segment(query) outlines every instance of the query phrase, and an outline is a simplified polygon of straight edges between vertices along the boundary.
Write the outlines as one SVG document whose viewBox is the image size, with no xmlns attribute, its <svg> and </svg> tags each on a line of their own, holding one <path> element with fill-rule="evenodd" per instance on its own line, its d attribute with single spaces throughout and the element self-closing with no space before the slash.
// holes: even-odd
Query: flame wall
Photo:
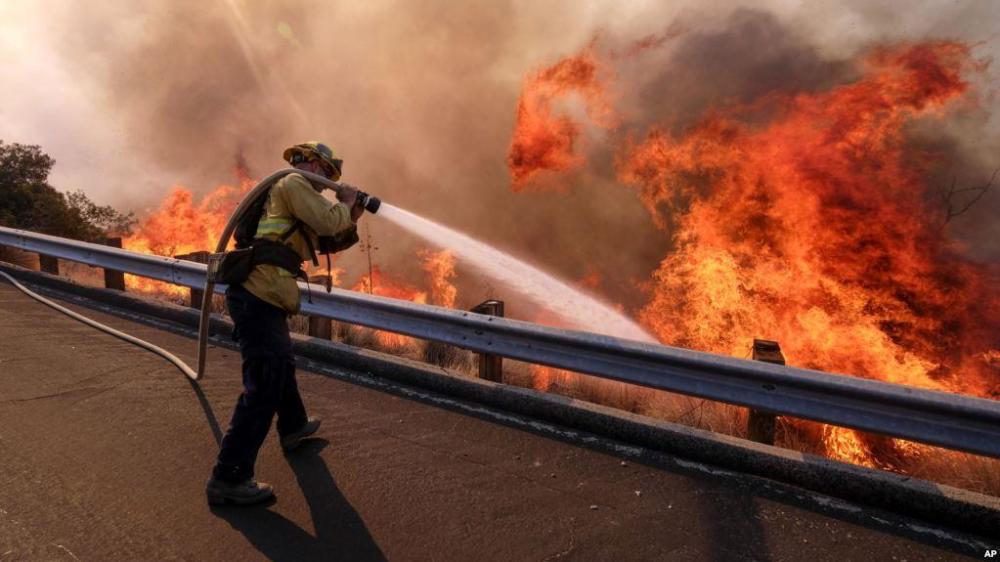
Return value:
<svg viewBox="0 0 1000 562">
<path fill-rule="evenodd" d="M 173 185 L 185 185 L 200 195 L 232 180 L 232 156 L 242 151 L 256 177 L 279 166 L 278 154 L 285 145 L 307 138 L 324 137 L 346 158 L 345 178 L 400 205 L 500 244 L 571 279 L 584 278 L 597 263 L 609 299 L 636 310 L 648 300 L 639 290 L 670 247 L 638 200 L 621 195 L 606 137 L 616 133 L 585 119 L 576 142 L 588 164 L 573 169 L 568 196 L 531 190 L 511 194 L 506 159 L 523 79 L 590 44 L 620 56 L 613 69 L 617 86 L 608 103 L 619 109 L 620 131 L 657 123 L 674 132 L 700 118 L 705 108 L 730 100 L 747 101 L 773 90 L 818 91 L 850 79 L 858 72 L 849 61 L 873 42 L 930 36 L 988 42 L 978 48 L 994 53 L 991 23 L 1000 19 L 996 3 L 926 3 L 900 13 L 893 2 L 812 2 L 797 8 L 780 1 L 759 3 L 760 10 L 734 10 L 735 3 L 596 2 L 583 7 L 574 2 L 420 2 L 310 3 L 292 0 L 266 2 L 114 1 L 92 6 L 66 0 L 11 0 L 0 5 L 0 51 L 7 62 L 0 70 L 0 118 L 6 139 L 41 143 L 58 161 L 53 182 L 62 189 L 82 188 L 100 202 L 143 211 L 155 209 Z M 959 158 L 963 181 L 972 181 L 999 149 L 995 111 L 985 116 L 954 119 L 924 135 L 926 143 L 942 144 Z M 979 256 L 997 256 L 1000 236 L 994 197 L 952 228 Z M 373 233 L 395 243 L 379 245 L 379 262 L 406 278 L 421 278 L 415 247 L 381 225 Z M 569 97 L 553 113 L 587 116 L 587 100 Z M 350 285 L 367 269 L 345 262 Z M 683 30 L 663 44 L 642 39 Z"/>
<path fill-rule="evenodd" d="M 650 297 L 638 317 L 665 343 L 742 357 L 755 337 L 780 340 L 791 364 L 929 388 L 993 398 L 1000 396 L 1000 292 L 1000 261 L 975 259 L 952 235 L 949 224 L 984 192 L 962 187 L 938 185 L 942 170 L 969 161 L 954 143 L 929 142 L 956 115 L 981 112 L 981 97 L 969 82 L 988 71 L 989 60 L 975 58 L 969 45 L 958 41 L 931 40 L 878 45 L 838 69 L 840 80 L 809 89 L 787 86 L 745 101 L 733 99 L 705 108 L 698 117 L 654 123 L 629 123 L 601 139 L 613 155 L 618 182 L 633 189 L 670 248 L 646 285 Z M 578 92 L 591 108 L 615 97 L 618 78 L 613 69 L 584 81 L 561 70 L 588 60 L 590 69 L 600 68 L 593 45 L 526 78 L 508 158 L 513 190 L 520 191 L 536 177 L 538 187 L 567 181 L 567 173 L 586 168 L 587 159 L 607 157 L 579 146 L 579 132 L 589 115 L 556 114 L 554 96 Z M 914 445 L 840 429 L 794 423 L 838 458 L 892 468 L 924 450 Z M 654 45 L 643 39 L 625 52 L 633 58 Z M 733 20 L 764 22 L 757 15 L 741 12 Z M 543 157 L 523 158 L 525 147 L 537 147 Z M 988 186 L 997 177 L 997 170 L 979 179 Z M 622 58 L 607 51 L 605 62 Z"/>
</svg>

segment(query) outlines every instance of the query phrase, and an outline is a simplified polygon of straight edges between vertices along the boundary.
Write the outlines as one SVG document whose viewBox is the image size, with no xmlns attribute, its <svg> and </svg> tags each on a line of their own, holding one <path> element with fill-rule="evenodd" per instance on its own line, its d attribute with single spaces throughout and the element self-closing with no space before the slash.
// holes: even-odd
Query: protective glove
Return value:
<svg viewBox="0 0 1000 562">
<path fill-rule="evenodd" d="M 343 183 L 338 183 L 338 188 L 334 188 L 337 199 L 352 209 L 356 206 L 357 200 L 358 189 L 351 185 Z"/>
</svg>

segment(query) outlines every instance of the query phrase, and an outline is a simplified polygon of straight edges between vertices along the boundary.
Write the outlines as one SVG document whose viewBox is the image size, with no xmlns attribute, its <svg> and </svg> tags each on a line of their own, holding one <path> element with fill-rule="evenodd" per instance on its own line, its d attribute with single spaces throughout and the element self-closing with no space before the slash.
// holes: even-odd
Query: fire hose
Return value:
<svg viewBox="0 0 1000 562">
<path fill-rule="evenodd" d="M 6 273 L 0 270 L 0 274 L 18 289 L 39 302 L 90 326 L 159 355 L 174 365 L 192 380 L 200 380 L 204 375 L 209 327 L 211 297 L 214 293 L 215 284 L 207 274 L 205 283 L 199 322 L 197 371 L 193 369 L 178 357 L 160 347 L 141 339 L 115 329 L 65 307 L 30 290 Z M 231 215 L 221 235 L 216 248 L 216 253 L 225 252 L 237 224 L 241 221 L 256 199 L 266 192 L 279 179 L 291 173 L 297 173 L 326 188 L 338 192 L 344 187 L 342 184 L 303 170 L 288 168 L 273 173 L 257 184 L 244 198 Z M 359 203 L 372 213 L 377 212 L 381 200 L 358 191 Z"/>
<path fill-rule="evenodd" d="M 148 350 L 162 357 L 174 365 L 192 380 L 197 380 L 197 374 L 182 360 L 171 353 L 151 343 L 115 329 L 69 309 L 28 289 L 7 273 L 0 271 L 0 276 L 4 277 L 18 289 L 34 299 L 52 308 L 101 331 Z"/>
</svg>

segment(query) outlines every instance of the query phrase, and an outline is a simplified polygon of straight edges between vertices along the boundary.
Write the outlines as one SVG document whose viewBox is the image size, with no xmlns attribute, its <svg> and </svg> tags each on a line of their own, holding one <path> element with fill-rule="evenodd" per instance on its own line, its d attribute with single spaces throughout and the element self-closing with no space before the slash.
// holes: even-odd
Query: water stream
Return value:
<svg viewBox="0 0 1000 562">
<path fill-rule="evenodd" d="M 437 245 L 454 253 L 456 257 L 477 270 L 505 284 L 540 307 L 553 313 L 573 327 L 583 330 L 645 342 L 656 342 L 654 338 L 638 324 L 612 307 L 541 270 L 489 245 L 474 239 L 462 233 L 387 203 L 382 203 L 378 215 Z"/>
</svg>

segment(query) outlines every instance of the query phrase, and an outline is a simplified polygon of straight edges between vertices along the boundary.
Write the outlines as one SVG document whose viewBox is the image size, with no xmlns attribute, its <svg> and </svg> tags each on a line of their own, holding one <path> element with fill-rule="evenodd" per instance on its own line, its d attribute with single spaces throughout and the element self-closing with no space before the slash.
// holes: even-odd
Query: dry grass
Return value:
<svg viewBox="0 0 1000 562">
<path fill-rule="evenodd" d="M 59 267 L 60 275 L 67 277 L 82 285 L 90 287 L 104 287 L 104 276 L 103 269 L 69 261 L 59 260 Z"/>
<path fill-rule="evenodd" d="M 371 349 L 375 347 L 377 343 L 377 339 L 374 331 L 364 327 L 338 323 L 335 331 L 335 337 L 344 344 L 362 348 Z"/>
<path fill-rule="evenodd" d="M 531 388 L 531 380 L 530 365 L 520 362 L 512 360 L 504 359 L 502 365 L 503 377 L 503 381 L 507 384 L 520 387 Z"/>
<path fill-rule="evenodd" d="M 335 323 L 333 337 L 344 344 L 373 350 L 417 360 L 422 360 L 422 346 L 419 340 L 407 337 L 397 337 L 389 332 L 384 332 L 365 327 L 340 323 Z"/>
<path fill-rule="evenodd" d="M 548 391 L 593 403 L 607 406 L 635 413 L 640 413 L 644 403 L 648 400 L 648 396 L 652 391 L 644 388 L 585 375 L 560 377 L 549 387 Z"/>
<path fill-rule="evenodd" d="M 422 353 L 422 360 L 428 363 L 440 366 L 444 368 L 460 372 L 464 374 L 472 374 L 478 372 L 478 360 L 476 354 L 464 349 L 434 341 L 426 341 L 423 346 Z"/>
<path fill-rule="evenodd" d="M 39 264 L 38 254 L 23 251 L 16 248 L 0 246 L 0 261 L 10 263 L 26 269 L 36 270 L 40 269 Z"/>
<path fill-rule="evenodd" d="M 393 339 L 388 343 L 377 340 L 373 349 L 387 353 L 412 359 L 420 359 L 421 355 L 420 351 L 421 347 L 419 340 L 409 338 L 403 339 Z"/>
<path fill-rule="evenodd" d="M 595 378 L 585 375 L 572 373 L 567 377 L 561 377 L 549 387 L 548 391 L 586 401 L 616 408 L 683 425 L 741 438 L 747 438 L 747 408 L 673 394 Z M 984 494 L 1000 497 L 1000 459 L 994 459 L 933 447 L 918 445 L 919 454 L 895 459 L 887 469 L 918 478 Z M 776 424 L 775 443 L 779 447 L 819 456 L 826 455 L 822 440 L 823 424 L 779 417 Z M 505 381 L 525 387 L 532 387 L 531 371 L 523 363 L 507 366 L 505 362 Z"/>
<path fill-rule="evenodd" d="M 309 321 L 307 316 L 296 314 L 289 317 L 288 322 L 289 330 L 292 332 L 302 334 L 308 334 Z"/>
<path fill-rule="evenodd" d="M 1000 459 L 994 459 L 951 450 L 929 447 L 927 452 L 911 460 L 901 471 L 908 475 L 994 496 L 1000 497 Z"/>
</svg>

